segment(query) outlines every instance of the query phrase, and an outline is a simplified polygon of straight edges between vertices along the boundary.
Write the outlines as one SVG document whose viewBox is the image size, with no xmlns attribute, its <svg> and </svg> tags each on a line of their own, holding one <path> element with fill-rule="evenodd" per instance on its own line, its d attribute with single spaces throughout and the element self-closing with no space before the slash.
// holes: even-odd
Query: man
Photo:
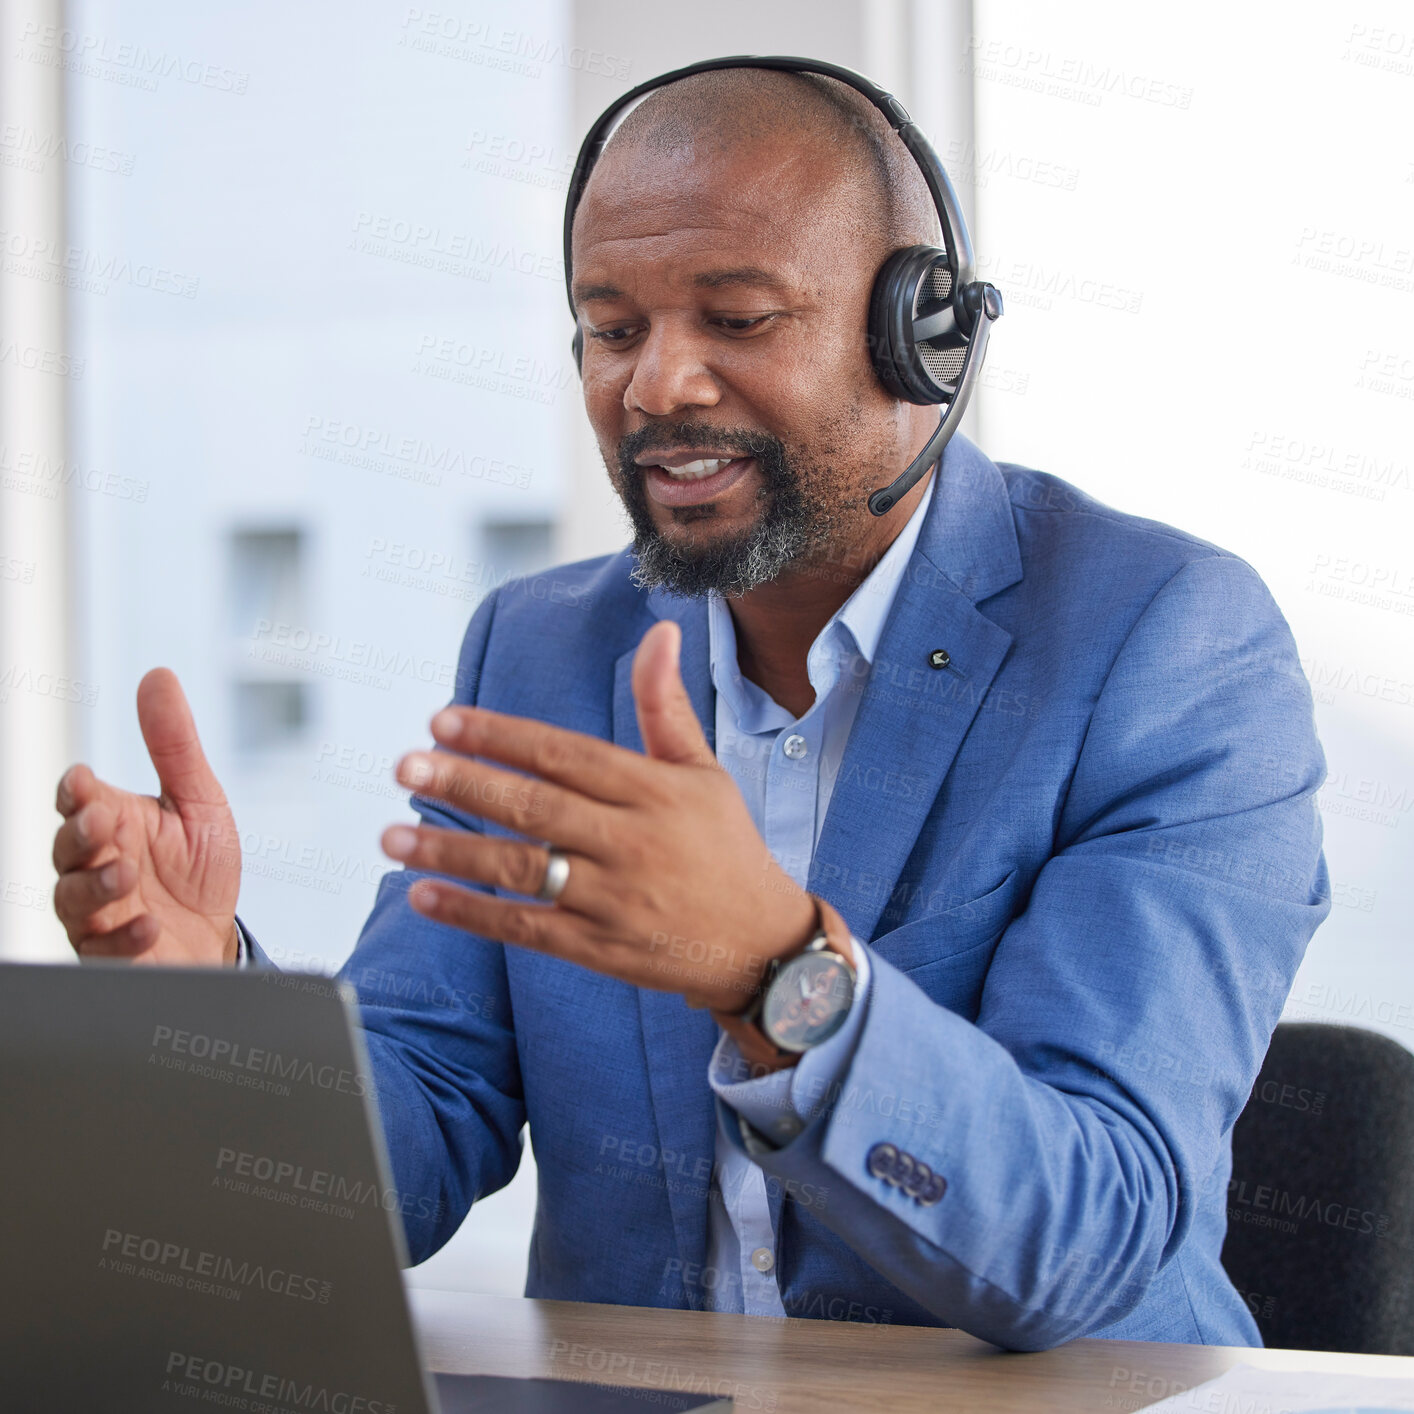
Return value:
<svg viewBox="0 0 1414 1414">
<path fill-rule="evenodd" d="M 864 500 L 923 446 L 938 413 L 893 399 L 874 378 L 862 336 L 873 274 L 893 249 L 935 237 L 921 177 L 878 116 L 825 79 L 733 69 L 683 80 L 649 97 L 626 119 L 593 172 L 575 221 L 573 263 L 587 412 L 636 534 L 632 551 L 561 569 L 558 604 L 506 585 L 476 610 L 463 645 L 455 703 L 432 723 L 439 749 L 399 763 L 423 823 L 390 828 L 383 845 L 407 870 L 388 876 L 344 976 L 357 988 L 398 1185 L 406 1197 L 413 1259 L 437 1250 L 473 1202 L 511 1179 L 529 1121 L 540 1183 L 528 1295 L 958 1326 L 1005 1346 L 1037 1349 L 1077 1336 L 1256 1344 L 1257 1330 L 1219 1265 L 1232 1124 L 1245 1102 L 1306 943 L 1330 905 L 1314 798 L 1324 767 L 1290 632 L 1252 569 L 1196 538 L 1112 511 L 1052 477 L 994 465 L 963 439 L 887 517 L 870 517 Z M 60 783 L 56 905 L 80 954 L 231 963 L 248 946 L 234 920 L 239 858 L 234 828 L 173 676 L 155 671 L 139 688 L 139 715 L 164 794 L 142 799 L 73 768 Z"/>
</svg>

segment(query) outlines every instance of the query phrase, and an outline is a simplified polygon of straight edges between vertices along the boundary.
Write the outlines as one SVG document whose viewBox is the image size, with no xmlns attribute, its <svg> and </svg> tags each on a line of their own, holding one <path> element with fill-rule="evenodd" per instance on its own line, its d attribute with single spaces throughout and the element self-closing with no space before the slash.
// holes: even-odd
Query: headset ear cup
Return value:
<svg viewBox="0 0 1414 1414">
<path fill-rule="evenodd" d="M 577 321 L 572 339 L 571 348 L 577 372 L 582 376 L 583 334 L 582 328 Z"/>
<path fill-rule="evenodd" d="M 951 306 L 956 288 L 952 263 L 946 251 L 931 245 L 917 245 L 894 252 L 880 268 L 871 293 L 868 338 L 873 366 L 884 388 L 894 397 L 922 406 L 950 401 L 956 386 L 936 373 L 940 363 L 938 341 L 930 341 L 925 362 L 924 347 L 913 335 L 915 317 Z M 945 340 L 950 347 L 965 348 L 966 340 L 958 333 Z"/>
</svg>

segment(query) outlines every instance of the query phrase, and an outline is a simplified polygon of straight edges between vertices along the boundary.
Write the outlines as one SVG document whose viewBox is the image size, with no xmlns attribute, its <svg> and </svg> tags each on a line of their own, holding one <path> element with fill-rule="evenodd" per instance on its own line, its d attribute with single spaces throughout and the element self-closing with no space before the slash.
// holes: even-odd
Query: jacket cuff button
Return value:
<svg viewBox="0 0 1414 1414">
<path fill-rule="evenodd" d="M 867 1170 L 871 1176 L 887 1181 L 895 1174 L 899 1153 L 897 1147 L 887 1142 L 876 1144 L 869 1150 L 866 1161 Z"/>
<path fill-rule="evenodd" d="M 945 1194 L 948 1185 L 942 1175 L 934 1173 L 918 1195 L 916 1201 L 923 1206 L 931 1206 L 936 1204 Z"/>
</svg>

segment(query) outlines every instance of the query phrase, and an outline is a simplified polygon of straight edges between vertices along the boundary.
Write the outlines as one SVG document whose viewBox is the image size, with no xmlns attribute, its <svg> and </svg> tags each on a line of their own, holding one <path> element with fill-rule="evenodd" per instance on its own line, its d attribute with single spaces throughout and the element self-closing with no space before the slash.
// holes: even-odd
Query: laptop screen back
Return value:
<svg viewBox="0 0 1414 1414">
<path fill-rule="evenodd" d="M 432 1195 L 398 1194 L 392 1187 L 361 1039 L 337 984 L 323 977 L 92 965 L 63 967 L 0 966 L 0 1145 L 5 1199 L 0 1205 L 0 1327 L 7 1356 L 0 1369 L 4 1408 L 124 1411 L 330 1411 L 334 1414 L 421 1414 L 433 1406 L 417 1352 L 399 1271 L 404 1259 L 401 1215 L 407 1204 L 436 1202 Z"/>
</svg>

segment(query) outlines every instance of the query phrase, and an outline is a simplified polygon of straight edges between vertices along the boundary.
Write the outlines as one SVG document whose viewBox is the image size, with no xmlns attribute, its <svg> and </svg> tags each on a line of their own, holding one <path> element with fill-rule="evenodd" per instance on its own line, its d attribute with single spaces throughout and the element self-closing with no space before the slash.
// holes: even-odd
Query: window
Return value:
<svg viewBox="0 0 1414 1414">
<path fill-rule="evenodd" d="M 311 717 L 312 687 L 297 676 L 299 657 L 283 651 L 282 646 L 299 640 L 307 626 L 304 537 L 297 528 L 236 529 L 230 535 L 228 625 L 233 651 L 233 733 L 236 750 L 247 755 L 268 755 L 300 744 Z"/>
<path fill-rule="evenodd" d="M 295 624 L 303 622 L 305 615 L 302 537 L 298 529 L 242 529 L 231 533 L 230 591 L 228 596 L 231 633 L 241 639 L 253 634 L 262 622 Z"/>
<path fill-rule="evenodd" d="M 520 520 L 489 520 L 482 523 L 480 529 L 481 555 L 487 588 L 497 586 L 512 578 L 536 573 L 550 565 L 553 557 L 553 525 L 549 519 L 524 519 Z"/>
</svg>

